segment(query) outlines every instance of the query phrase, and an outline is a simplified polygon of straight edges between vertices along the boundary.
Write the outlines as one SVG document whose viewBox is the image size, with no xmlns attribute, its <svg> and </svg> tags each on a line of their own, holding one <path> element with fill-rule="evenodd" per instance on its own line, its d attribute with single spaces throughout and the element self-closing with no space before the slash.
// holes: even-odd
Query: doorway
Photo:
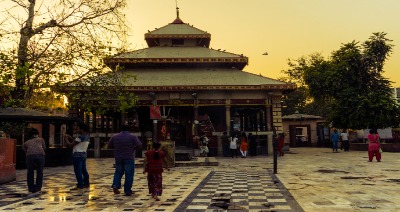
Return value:
<svg viewBox="0 0 400 212">
<path fill-rule="evenodd" d="M 310 125 L 290 125 L 289 127 L 290 147 L 307 147 L 311 146 L 311 129 Z"/>
</svg>

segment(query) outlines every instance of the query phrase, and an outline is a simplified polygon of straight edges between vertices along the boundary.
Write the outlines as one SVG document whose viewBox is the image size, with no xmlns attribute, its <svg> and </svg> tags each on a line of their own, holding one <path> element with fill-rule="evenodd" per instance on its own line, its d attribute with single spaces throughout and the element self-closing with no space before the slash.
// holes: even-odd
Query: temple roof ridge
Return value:
<svg viewBox="0 0 400 212">
<path fill-rule="evenodd" d="M 145 33 L 145 37 L 147 37 L 151 35 L 168 35 L 175 34 L 173 35 L 184 34 L 199 34 L 205 35 L 203 34 L 209 35 L 211 34 L 206 31 L 205 31 L 193 26 L 194 25 L 189 25 L 189 23 L 184 23 L 180 18 L 179 20 L 183 22 L 179 24 L 174 23 L 170 23 L 159 28 L 154 28 L 156 29 L 152 31 L 148 31 L 148 33 Z"/>
<path fill-rule="evenodd" d="M 248 72 L 244 70 L 241 70 L 247 72 L 249 74 L 253 74 L 253 75 L 265 78 L 272 80 L 279 81 L 283 83 L 287 83 L 278 79 L 270 78 L 272 77 L 263 76 L 261 73 L 259 74 Z M 288 84 L 290 84 L 289 82 Z"/>
<path fill-rule="evenodd" d="M 151 59 L 160 58 L 158 59 L 167 58 L 208 58 L 223 59 L 232 58 L 243 59 L 247 65 L 248 58 L 242 54 L 237 54 L 225 51 L 218 50 L 210 48 L 198 46 L 178 46 L 170 47 L 158 46 L 153 47 L 149 47 L 121 53 L 112 56 L 105 59 L 106 63 L 111 62 L 114 60 L 125 59 L 147 59 L 145 58 Z"/>
</svg>

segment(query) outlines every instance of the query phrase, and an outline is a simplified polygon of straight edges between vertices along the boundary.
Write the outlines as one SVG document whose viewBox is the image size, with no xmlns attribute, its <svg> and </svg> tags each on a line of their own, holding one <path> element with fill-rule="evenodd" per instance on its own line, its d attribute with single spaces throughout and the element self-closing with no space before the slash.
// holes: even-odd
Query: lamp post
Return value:
<svg viewBox="0 0 400 212">
<path fill-rule="evenodd" d="M 273 134 L 272 143 L 273 141 L 273 169 L 274 169 L 273 173 L 276 174 L 277 174 L 277 168 L 278 164 L 277 160 L 278 156 L 278 141 L 276 132 L 276 128 L 273 126 L 273 122 L 271 125 L 272 126 Z M 261 55 L 268 56 L 268 52 L 266 52 Z M 272 96 L 273 94 L 272 92 L 268 92 L 269 96 Z M 272 99 L 271 102 L 272 104 Z"/>
</svg>

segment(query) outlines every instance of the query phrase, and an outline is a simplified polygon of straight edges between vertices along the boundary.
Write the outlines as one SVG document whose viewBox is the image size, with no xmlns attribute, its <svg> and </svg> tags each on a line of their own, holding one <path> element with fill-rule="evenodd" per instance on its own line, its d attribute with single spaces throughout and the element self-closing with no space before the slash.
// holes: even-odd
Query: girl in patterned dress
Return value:
<svg viewBox="0 0 400 212">
<path fill-rule="evenodd" d="M 162 195 L 162 182 L 163 162 L 164 162 L 166 166 L 166 169 L 169 171 L 168 165 L 165 159 L 165 155 L 163 151 L 161 150 L 160 149 L 161 144 L 154 141 L 153 145 L 153 149 L 148 151 L 145 153 L 144 166 L 143 174 L 147 173 L 148 186 L 149 192 L 156 201 L 157 201 L 161 200 L 157 197 Z"/>
</svg>

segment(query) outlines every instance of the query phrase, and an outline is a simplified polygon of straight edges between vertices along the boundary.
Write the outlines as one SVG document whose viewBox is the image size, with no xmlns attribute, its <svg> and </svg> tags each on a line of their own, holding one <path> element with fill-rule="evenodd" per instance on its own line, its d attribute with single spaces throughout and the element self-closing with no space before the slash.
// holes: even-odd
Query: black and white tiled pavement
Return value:
<svg viewBox="0 0 400 212">
<path fill-rule="evenodd" d="M 301 211 L 301 209 L 290 197 L 285 191 L 276 179 L 274 179 L 270 173 L 264 172 L 230 172 L 212 171 L 208 177 L 207 182 L 199 185 L 189 196 L 186 201 L 179 205 L 176 211 L 208 211 L 231 210 L 254 211 Z"/>
<path fill-rule="evenodd" d="M 18 170 L 17 181 L 6 184 L 0 185 L 0 210 L 25 211 L 41 210 L 46 211 L 232 211 L 302 211 L 298 205 L 287 191 L 271 173 L 269 169 L 271 165 L 264 162 L 270 158 L 262 158 L 258 157 L 253 160 L 249 158 L 245 159 L 238 158 L 234 159 L 218 158 L 220 166 L 176 167 L 163 174 L 163 181 L 164 187 L 161 201 L 156 202 L 148 194 L 146 176 L 142 174 L 142 168 L 136 168 L 133 188 L 134 194 L 131 196 L 115 195 L 110 188 L 114 171 L 113 164 L 113 159 L 88 159 L 88 166 L 91 184 L 90 188 L 81 191 L 71 190 L 76 184 L 72 166 L 49 168 L 45 169 L 44 185 L 42 194 L 26 195 L 27 191 L 25 179 L 25 170 Z M 247 161 L 252 161 L 250 165 L 242 166 Z"/>
</svg>

